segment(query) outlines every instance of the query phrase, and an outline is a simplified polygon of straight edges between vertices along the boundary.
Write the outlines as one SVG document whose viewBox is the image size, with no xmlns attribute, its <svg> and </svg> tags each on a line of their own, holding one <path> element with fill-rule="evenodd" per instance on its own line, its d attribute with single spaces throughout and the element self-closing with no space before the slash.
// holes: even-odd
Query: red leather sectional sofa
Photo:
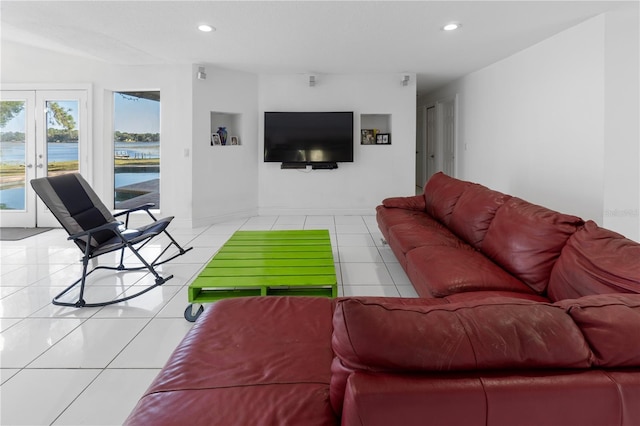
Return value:
<svg viewBox="0 0 640 426">
<path fill-rule="evenodd" d="M 594 294 L 640 292 L 640 245 L 616 233 L 599 227 L 592 221 L 585 221 L 575 216 L 560 213 L 487 188 L 481 185 L 452 178 L 438 172 L 427 183 L 423 194 L 411 197 L 388 198 L 376 209 L 379 228 L 421 297 L 447 297 L 450 301 L 480 299 L 501 295 L 539 301 L 554 301 Z"/>
<path fill-rule="evenodd" d="M 376 210 L 380 229 L 414 284 L 421 298 L 370 298 L 253 297 L 222 300 L 204 312 L 129 416 L 127 425 L 537 425 L 640 425 L 640 293 L 640 263 L 640 245 L 574 216 L 561 214 L 482 187 L 437 174 L 428 183 L 422 196 L 386 199 Z"/>
</svg>

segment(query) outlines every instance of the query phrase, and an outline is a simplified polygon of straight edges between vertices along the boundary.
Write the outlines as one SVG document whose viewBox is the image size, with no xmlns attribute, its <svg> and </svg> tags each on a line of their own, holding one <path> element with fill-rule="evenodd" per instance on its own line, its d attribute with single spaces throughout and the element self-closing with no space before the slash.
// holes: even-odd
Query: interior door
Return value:
<svg viewBox="0 0 640 426">
<path fill-rule="evenodd" d="M 416 120 L 419 125 L 417 126 L 416 143 L 416 175 L 415 179 L 416 193 L 418 194 L 422 192 L 425 181 L 425 160 L 426 138 L 426 122 L 425 107 L 418 107 L 417 111 Z"/>
<path fill-rule="evenodd" d="M 38 91 L 3 91 L 0 97 L 2 101 L 2 118 L 0 129 L 2 133 L 2 186 L 0 193 L 0 219 L 2 226 L 25 227 L 52 227 L 59 226 L 58 222 L 38 198 L 29 183 L 30 179 L 74 172 L 82 172 L 87 158 L 87 90 L 51 91 Z"/>
<path fill-rule="evenodd" d="M 434 174 L 439 171 L 440 171 L 437 164 L 437 151 L 436 128 L 436 110 L 435 105 L 426 109 L 426 156 L 425 160 L 426 166 L 426 172 L 425 181 L 429 179 Z"/>
<path fill-rule="evenodd" d="M 442 164 L 442 171 L 449 176 L 455 176 L 456 154 L 455 146 L 456 144 L 456 98 L 450 98 L 439 103 L 441 107 L 441 128 L 443 153 Z"/>
</svg>

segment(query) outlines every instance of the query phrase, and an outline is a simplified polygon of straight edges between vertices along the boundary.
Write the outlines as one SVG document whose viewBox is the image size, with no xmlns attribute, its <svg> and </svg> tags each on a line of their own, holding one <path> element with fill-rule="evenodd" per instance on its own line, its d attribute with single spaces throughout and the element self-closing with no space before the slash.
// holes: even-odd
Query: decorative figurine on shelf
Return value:
<svg viewBox="0 0 640 426">
<path fill-rule="evenodd" d="M 220 137 L 221 145 L 226 145 L 227 137 L 227 132 L 226 127 L 219 127 L 217 131 L 217 132 Z"/>
</svg>

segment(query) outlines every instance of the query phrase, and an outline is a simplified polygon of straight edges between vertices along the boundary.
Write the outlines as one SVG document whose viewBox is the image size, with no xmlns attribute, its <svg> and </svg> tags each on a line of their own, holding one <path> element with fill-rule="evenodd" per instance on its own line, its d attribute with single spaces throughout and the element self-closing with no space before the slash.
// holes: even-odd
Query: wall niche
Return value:
<svg viewBox="0 0 640 426">
<path fill-rule="evenodd" d="M 210 114 L 210 142 L 211 146 L 236 146 L 242 144 L 241 126 L 242 114 L 234 113 L 212 111 Z"/>
<path fill-rule="evenodd" d="M 363 145 L 387 145 L 391 144 L 391 114 L 360 114 L 360 143 Z"/>
</svg>

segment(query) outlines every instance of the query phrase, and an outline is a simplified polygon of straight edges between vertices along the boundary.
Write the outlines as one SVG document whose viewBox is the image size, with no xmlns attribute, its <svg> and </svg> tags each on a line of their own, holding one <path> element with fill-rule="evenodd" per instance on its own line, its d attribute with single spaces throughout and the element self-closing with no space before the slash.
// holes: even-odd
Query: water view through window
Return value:
<svg viewBox="0 0 640 426">
<path fill-rule="evenodd" d="M 18 100 L 6 101 L 2 100 L 0 104 L 0 210 L 25 210 L 25 170 L 26 158 L 25 137 L 26 133 L 25 116 L 25 109 L 26 101 Z"/>
<path fill-rule="evenodd" d="M 79 158 L 78 129 L 77 127 L 79 106 L 76 100 L 65 101 L 64 99 L 59 101 L 46 101 L 46 121 L 47 163 L 47 172 L 48 176 L 53 176 L 61 174 L 79 172 Z"/>
<path fill-rule="evenodd" d="M 46 154 L 35 146 L 35 138 L 31 138 L 28 147 L 27 136 L 30 132 L 35 133 L 35 124 L 27 122 L 26 109 L 35 107 L 22 100 L 0 100 L 0 210 L 9 210 L 20 211 L 26 209 L 27 169 L 36 167 L 50 176 L 68 173 L 78 172 L 79 168 L 79 104 L 78 100 L 44 100 L 45 118 L 43 122 Z M 33 158 L 27 158 L 28 151 Z M 46 164 L 42 163 L 46 157 Z"/>
<path fill-rule="evenodd" d="M 141 92 L 114 92 L 114 209 L 126 209 L 138 206 L 145 203 L 153 203 L 156 209 L 160 209 L 160 193 L 159 189 L 160 173 L 160 91 L 143 91 Z"/>
</svg>

